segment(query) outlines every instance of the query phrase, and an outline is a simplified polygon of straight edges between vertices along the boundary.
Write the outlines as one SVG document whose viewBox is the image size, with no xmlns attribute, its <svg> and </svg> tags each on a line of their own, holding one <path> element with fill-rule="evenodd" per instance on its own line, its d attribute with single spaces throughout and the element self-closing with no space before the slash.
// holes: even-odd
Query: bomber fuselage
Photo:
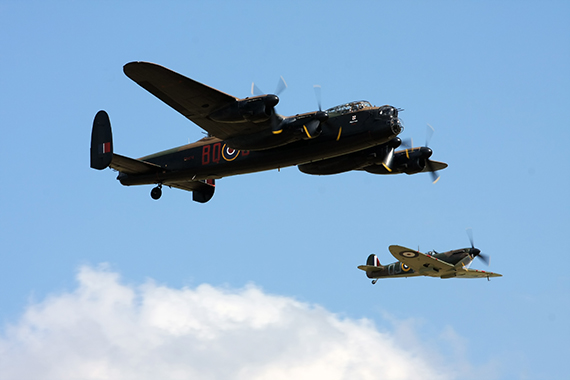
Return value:
<svg viewBox="0 0 570 380">
<path fill-rule="evenodd" d="M 176 181 L 181 179 L 204 180 L 281 168 L 331 158 L 383 144 L 397 136 L 401 132 L 402 127 L 397 116 L 397 110 L 389 106 L 371 107 L 349 112 L 329 112 L 329 118 L 321 125 L 322 131 L 318 137 L 305 139 L 271 149 L 250 151 L 233 149 L 226 141 L 213 137 L 207 137 L 193 143 L 140 158 L 142 160 L 164 168 L 164 173 L 142 174 L 130 174 L 120 173 L 118 178 L 123 185 L 135 185 L 161 183 L 167 186 L 169 181 Z M 303 119 L 303 114 L 284 118 L 284 122 L 295 123 Z M 387 107 L 391 111 L 388 116 Z"/>
</svg>

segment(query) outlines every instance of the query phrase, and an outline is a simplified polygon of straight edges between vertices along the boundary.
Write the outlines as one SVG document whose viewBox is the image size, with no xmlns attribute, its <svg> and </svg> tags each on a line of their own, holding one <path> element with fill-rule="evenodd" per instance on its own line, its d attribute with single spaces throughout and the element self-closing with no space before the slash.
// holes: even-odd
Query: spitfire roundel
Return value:
<svg viewBox="0 0 570 380">
<path fill-rule="evenodd" d="M 236 159 L 239 154 L 240 151 L 227 146 L 225 143 L 222 149 L 222 155 L 225 161 L 232 161 Z"/>
<path fill-rule="evenodd" d="M 414 258 L 418 256 L 419 254 L 418 252 L 412 251 L 403 251 L 399 253 L 401 254 L 400 255 L 407 258 Z"/>
</svg>

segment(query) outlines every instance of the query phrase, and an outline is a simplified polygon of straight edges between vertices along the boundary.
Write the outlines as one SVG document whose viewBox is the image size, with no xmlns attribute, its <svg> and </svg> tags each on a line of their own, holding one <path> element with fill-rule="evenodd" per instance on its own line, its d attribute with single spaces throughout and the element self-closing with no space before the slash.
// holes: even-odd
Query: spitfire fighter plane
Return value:
<svg viewBox="0 0 570 380">
<path fill-rule="evenodd" d="M 278 96 L 271 94 L 254 96 L 240 99 L 200 83 L 156 64 L 145 62 L 131 62 L 124 66 L 124 73 L 142 87 L 206 131 L 209 135 L 196 142 L 136 159 L 114 153 L 111 126 L 108 114 L 100 110 L 94 118 L 91 140 L 90 167 L 100 170 L 109 167 L 119 172 L 117 179 L 125 186 L 155 184 L 150 197 L 157 199 L 161 198 L 163 185 L 193 192 L 193 201 L 204 203 L 212 198 L 215 188 L 215 180 L 223 177 L 274 169 L 297 165 L 301 172 L 318 175 L 340 173 L 352 170 L 362 170 L 376 174 L 384 174 L 432 172 L 446 168 L 448 164 L 430 160 L 432 152 L 428 146 L 396 151 L 402 142 L 397 136 L 403 129 L 397 108 L 388 105 L 376 107 L 365 101 L 356 101 L 328 109 L 305 113 L 287 117 L 277 114 L 275 107 L 279 101 Z"/>
<path fill-rule="evenodd" d="M 422 276 L 438 277 L 443 279 L 450 278 L 480 278 L 501 277 L 501 274 L 468 268 L 475 257 L 477 257 L 489 265 L 489 258 L 478 249 L 474 247 L 472 242 L 471 248 L 463 248 L 439 253 L 432 250 L 426 254 L 420 252 L 420 251 L 396 245 L 389 246 L 390 253 L 399 261 L 386 265 L 381 265 L 378 257 L 374 254 L 370 254 L 367 260 L 367 264 L 358 266 L 358 268 L 366 272 L 367 277 L 373 279 L 372 284 L 376 283 L 379 278 L 392 278 Z"/>
</svg>

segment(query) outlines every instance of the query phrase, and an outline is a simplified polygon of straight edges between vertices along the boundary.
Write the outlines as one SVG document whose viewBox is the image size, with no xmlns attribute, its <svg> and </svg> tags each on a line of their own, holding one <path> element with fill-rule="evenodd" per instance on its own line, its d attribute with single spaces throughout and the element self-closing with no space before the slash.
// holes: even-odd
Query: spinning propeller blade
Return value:
<svg viewBox="0 0 570 380">
<path fill-rule="evenodd" d="M 435 184 L 440 178 L 441 177 L 437 174 L 435 169 L 432 163 L 428 158 L 426 161 L 426 165 L 432 179 L 432 183 Z M 426 140 L 425 147 L 428 147 L 428 145 L 435 131 L 433 127 L 428 123 L 427 125 Z"/>
<path fill-rule="evenodd" d="M 254 82 L 252 82 L 251 90 L 251 94 L 255 96 L 264 95 L 264 92 L 256 86 Z"/>
<path fill-rule="evenodd" d="M 275 95 L 279 95 L 288 87 L 283 77 L 281 75 L 277 85 L 274 93 Z M 251 90 L 251 94 L 257 96 L 261 95 L 265 95 L 265 91 L 264 93 L 253 81 L 252 83 Z"/>
<path fill-rule="evenodd" d="M 427 169 L 430 174 L 433 183 L 435 184 L 440 178 L 433 164 L 429 159 L 431 155 L 431 149 L 429 149 L 428 144 L 432 137 L 434 132 L 434 128 L 429 124 L 427 124 L 426 141 L 424 147 L 419 149 L 427 148 L 425 160 Z M 409 138 L 402 141 L 402 146 L 406 147 L 406 155 L 409 159 L 409 152 L 414 150 L 413 138 Z"/>
<path fill-rule="evenodd" d="M 282 93 L 288 87 L 283 77 L 281 75 L 275 91 L 275 95 L 278 95 Z"/>
<path fill-rule="evenodd" d="M 386 155 L 384 160 L 382 164 L 387 171 L 392 172 L 392 167 L 391 167 L 394 155 L 394 153 L 395 149 L 399 147 L 402 143 L 401 139 L 396 137 L 389 142 L 386 147 Z"/>
<path fill-rule="evenodd" d="M 386 156 L 385 160 L 382 164 L 385 168 L 387 170 L 390 172 L 392 172 L 391 165 L 393 157 L 394 152 L 394 148 L 390 147 Z"/>
<path fill-rule="evenodd" d="M 275 109 L 274 110 L 271 117 L 271 129 L 273 134 L 279 134 L 282 132 L 281 121 L 277 115 Z M 279 95 L 287 88 L 287 84 L 282 76 L 280 76 L 274 95 Z M 254 82 L 252 82 L 251 89 L 251 94 L 255 96 L 266 95 Z"/>
<path fill-rule="evenodd" d="M 322 111 L 321 102 L 321 86 L 319 85 L 313 85 L 318 104 L 318 107 L 319 111 Z"/>
<path fill-rule="evenodd" d="M 428 158 L 426 161 L 426 165 L 432 179 L 432 183 L 435 184 L 440 178 L 440 177 L 436 172 L 435 168 L 434 168 L 432 163 Z"/>
<path fill-rule="evenodd" d="M 483 261 L 486 265 L 490 265 L 490 257 L 486 255 L 482 254 L 480 250 L 474 247 L 473 233 L 471 228 L 466 229 L 471 245 L 471 247 L 469 255 L 474 258 L 475 257 L 477 257 Z"/>
<path fill-rule="evenodd" d="M 425 146 L 428 146 L 429 144 L 429 142 L 433 136 L 433 134 L 435 131 L 433 127 L 428 123 L 427 126 L 428 126 L 426 134 L 426 141 Z"/>
</svg>

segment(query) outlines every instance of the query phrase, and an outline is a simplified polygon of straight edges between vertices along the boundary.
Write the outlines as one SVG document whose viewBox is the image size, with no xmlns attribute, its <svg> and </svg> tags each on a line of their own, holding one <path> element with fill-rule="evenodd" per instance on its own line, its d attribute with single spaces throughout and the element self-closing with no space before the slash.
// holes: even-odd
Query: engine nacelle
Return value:
<svg viewBox="0 0 570 380">
<path fill-rule="evenodd" d="M 251 134 L 245 135 L 239 135 L 225 140 L 229 146 L 235 149 L 244 150 L 261 150 L 273 148 L 304 139 L 310 139 L 319 136 L 322 130 L 320 123 L 328 118 L 327 112 L 318 111 L 284 119 L 279 115 L 269 113 L 270 122 L 268 124 L 267 128 Z M 276 103 L 277 97 L 273 95 L 266 95 L 255 99 L 265 99 L 267 103 L 266 109 Z M 263 121 L 265 117 L 261 116 L 253 122 Z M 213 116 L 217 118 L 221 113 L 216 112 Z M 274 96 L 276 99 L 268 98 Z"/>
<path fill-rule="evenodd" d="M 248 98 L 237 101 L 228 106 L 211 113 L 208 117 L 213 121 L 225 123 L 238 123 L 246 121 L 251 121 L 255 123 L 258 123 L 266 121 L 270 119 L 274 111 L 274 107 L 278 104 L 279 98 L 275 95 L 264 95 L 256 97 Z"/>
<path fill-rule="evenodd" d="M 298 165 L 298 169 L 305 174 L 320 175 L 329 175 L 342 173 L 360 168 L 366 161 L 366 157 L 352 156 L 341 156 L 339 157 L 327 159 L 310 163 Z"/>
<path fill-rule="evenodd" d="M 426 165 L 426 161 L 425 158 L 421 157 L 416 157 L 414 158 L 410 158 L 410 159 L 405 165 L 402 171 L 407 174 L 415 174 L 423 171 Z"/>
<path fill-rule="evenodd" d="M 383 165 L 379 165 L 373 164 L 374 165 L 367 166 L 363 168 L 362 169 L 369 173 L 374 174 L 386 175 L 390 174 L 394 174 L 401 173 L 392 169 L 392 171 L 387 170 Z"/>
</svg>

